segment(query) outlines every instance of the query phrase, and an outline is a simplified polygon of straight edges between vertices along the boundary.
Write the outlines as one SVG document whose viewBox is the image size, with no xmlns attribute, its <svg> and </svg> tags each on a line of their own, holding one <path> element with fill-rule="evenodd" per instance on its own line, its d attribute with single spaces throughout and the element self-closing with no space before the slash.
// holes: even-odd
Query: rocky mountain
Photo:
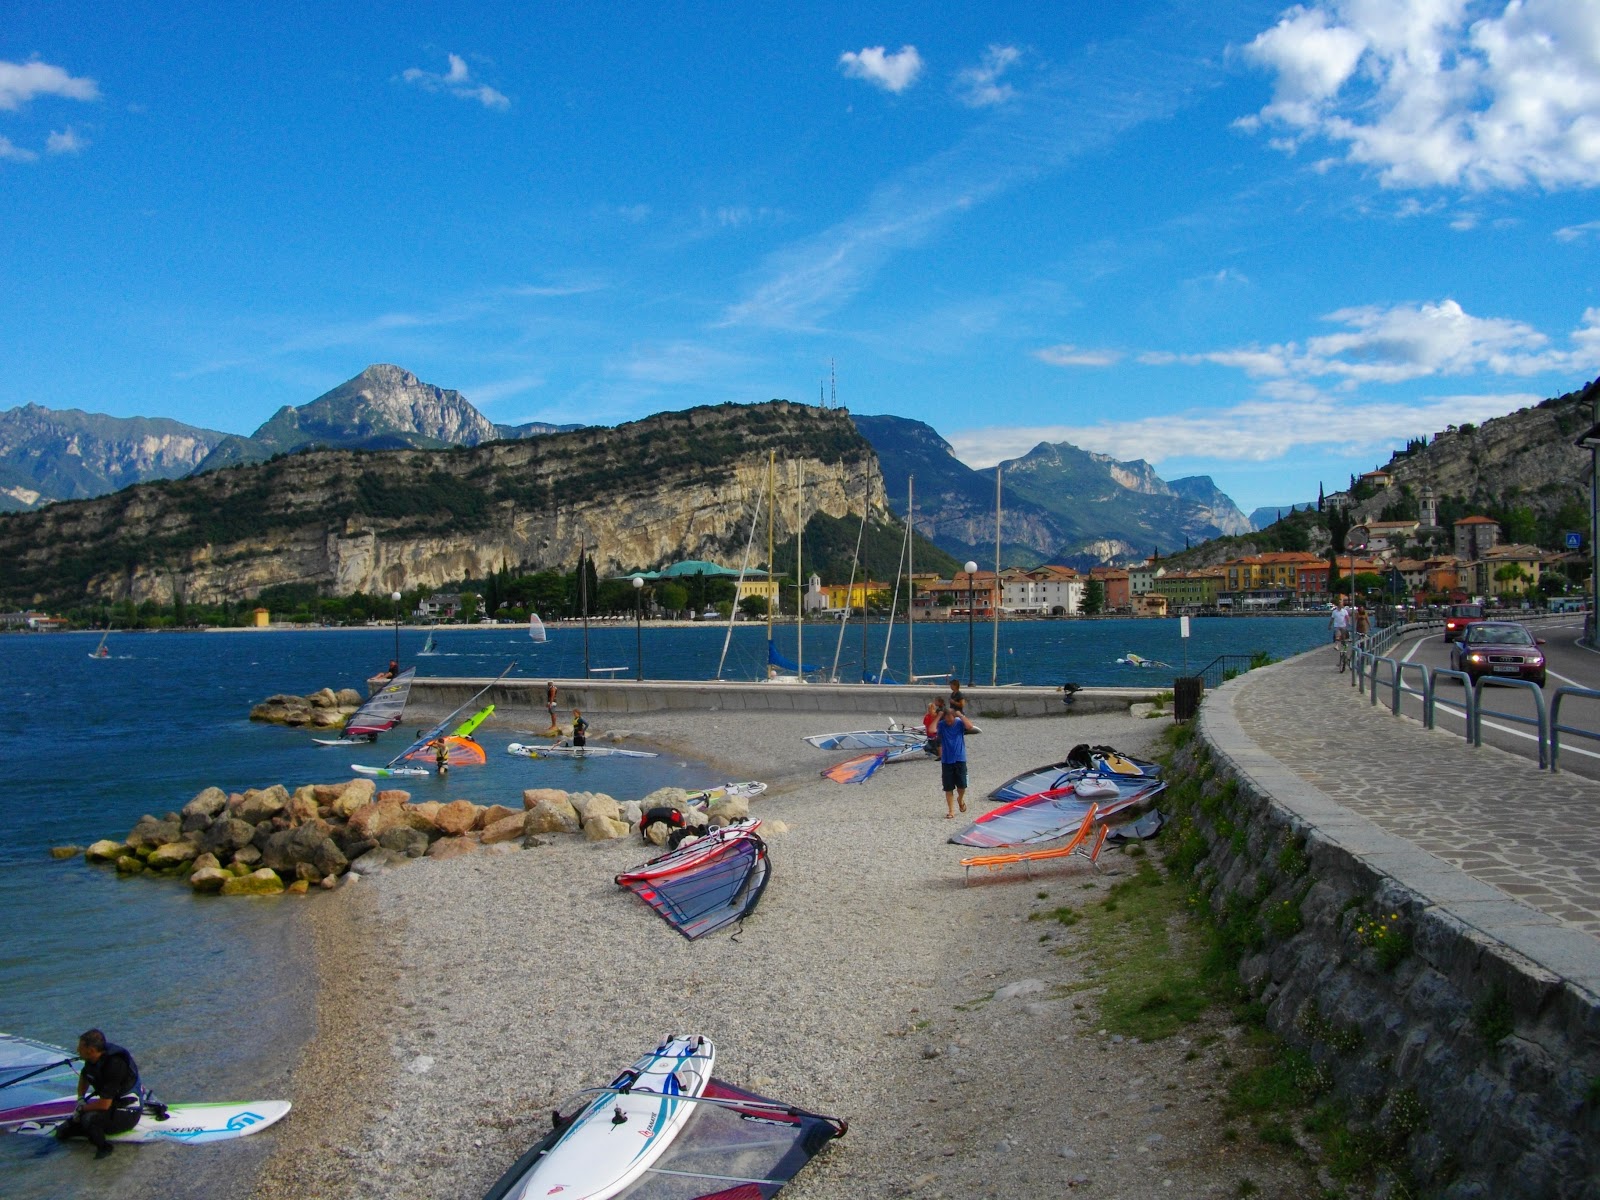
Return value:
<svg viewBox="0 0 1600 1200">
<path fill-rule="evenodd" d="M 323 395 L 299 407 L 284 406 L 248 437 L 228 436 L 197 468 L 202 472 L 243 462 L 260 462 L 280 454 L 312 446 L 378 450 L 407 448 L 430 449 L 475 445 L 499 439 L 514 439 L 579 428 L 535 423 L 518 426 L 500 426 L 490 421 L 459 392 L 424 383 L 410 372 L 390 364 L 375 364 Z"/>
<path fill-rule="evenodd" d="M 840 518 L 867 505 L 874 519 L 890 518 L 871 447 L 842 412 L 776 401 L 761 405 L 696 408 L 625 424 L 437 452 L 314 450 L 174 481 L 134 486 L 108 496 L 0 516 L 0 607 L 120 600 L 212 603 L 252 599 L 270 585 L 307 582 L 335 595 L 443 586 L 510 568 L 571 567 L 586 544 L 604 574 L 694 557 L 736 561 L 743 551 L 758 497 L 766 493 L 768 452 L 803 465 L 808 512 Z M 781 495 L 775 509 L 778 538 L 792 537 L 796 508 Z"/>
<path fill-rule="evenodd" d="M 0 413 L 0 511 L 26 511 L 58 500 L 98 496 L 138 482 L 182 477 L 192 471 L 228 435 L 161 418 L 120 418 L 73 409 L 54 410 L 32 403 Z"/>
<path fill-rule="evenodd" d="M 1248 521 L 1233 502 L 1204 475 L 1166 482 L 1143 460 L 1125 462 L 1067 444 L 1041 443 L 1025 456 L 1002 463 L 1002 558 L 1009 563 L 1059 562 L 1085 567 L 1116 560 L 1141 559 L 1154 551 L 1248 529 Z M 956 557 L 992 561 L 995 499 L 992 472 L 974 472 L 958 460 L 948 443 L 924 423 L 896 417 L 856 416 L 855 423 L 880 456 L 891 505 L 903 513 L 906 475 L 915 475 L 919 529 Z"/>
</svg>

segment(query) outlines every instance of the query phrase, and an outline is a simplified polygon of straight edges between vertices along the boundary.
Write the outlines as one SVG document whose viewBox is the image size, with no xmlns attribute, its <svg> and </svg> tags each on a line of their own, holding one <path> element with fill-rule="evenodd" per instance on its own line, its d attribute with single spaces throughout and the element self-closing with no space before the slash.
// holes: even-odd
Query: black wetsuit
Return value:
<svg viewBox="0 0 1600 1200">
<path fill-rule="evenodd" d="M 576 747 L 584 747 L 586 743 L 586 736 L 588 723 L 580 717 L 573 722 L 572 744 Z"/>
<path fill-rule="evenodd" d="M 97 1062 L 84 1064 L 79 1077 L 86 1083 L 84 1099 L 110 1098 L 113 1102 L 109 1110 L 80 1112 L 56 1128 L 55 1137 L 63 1140 L 79 1136 L 84 1137 L 102 1153 L 110 1151 L 106 1135 L 127 1132 L 137 1124 L 143 1112 L 143 1101 L 137 1066 L 129 1052 L 109 1042 Z"/>
</svg>

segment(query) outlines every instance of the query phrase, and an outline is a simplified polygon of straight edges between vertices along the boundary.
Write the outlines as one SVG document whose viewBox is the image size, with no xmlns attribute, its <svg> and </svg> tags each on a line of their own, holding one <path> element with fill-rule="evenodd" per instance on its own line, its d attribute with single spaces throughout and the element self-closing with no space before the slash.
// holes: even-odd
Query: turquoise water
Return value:
<svg viewBox="0 0 1600 1200">
<path fill-rule="evenodd" d="M 70 1046 L 81 1030 L 96 1025 L 135 1051 L 149 1084 L 170 1101 L 287 1096 L 289 1071 L 316 1018 L 305 916 L 323 897 L 238 900 L 197 897 L 174 881 L 120 880 L 109 870 L 49 858 L 49 847 L 125 834 L 143 813 L 173 812 L 208 784 L 232 791 L 278 783 L 288 786 L 348 779 L 350 761 L 381 762 L 401 747 L 391 736 L 369 751 L 313 747 L 307 733 L 249 723 L 250 705 L 275 692 L 307 693 L 323 686 L 357 686 L 394 656 L 393 630 L 112 635 L 110 660 L 90 660 L 96 634 L 0 636 L 0 737 L 9 770 L 0 794 L 0 900 L 7 918 L 0 942 L 0 1029 Z M 0 1191 L 9 1198 L 116 1195 L 225 1196 L 247 1192 L 249 1167 L 269 1144 L 129 1149 L 100 1164 L 64 1151 L 35 1160 L 32 1139 L 0 1138 Z M 1164 683 L 1184 662 L 1177 621 L 1010 622 L 1001 628 L 1000 682 L 1110 684 Z M 516 804 L 528 785 L 604 791 L 626 800 L 664 785 L 703 786 L 721 781 L 699 764 L 673 759 L 524 760 L 502 753 L 524 730 L 491 727 L 484 736 L 488 765 L 405 782 L 415 797 Z M 515 659 L 517 678 L 559 678 L 583 675 L 582 631 L 563 627 L 537 647 L 519 627 L 442 630 L 439 655 L 414 659 L 424 632 L 401 630 L 401 658 L 427 676 L 494 675 Z M 1187 656 L 1193 670 L 1220 653 L 1294 654 L 1326 638 L 1326 618 L 1232 618 L 1196 621 Z M 642 631 L 645 677 L 706 679 L 715 673 L 725 631 L 712 627 Z M 967 627 L 960 623 L 917 626 L 917 673 L 966 672 Z M 638 668 L 634 626 L 595 624 L 589 638 L 590 666 Z M 763 671 L 765 629 L 737 628 L 724 676 L 750 680 Z M 807 628 L 804 659 L 832 666 L 837 628 Z M 840 657 L 841 678 L 860 677 L 861 634 L 847 629 Z M 977 680 L 989 680 L 992 631 L 978 624 L 972 637 Z M 1175 666 L 1143 670 L 1115 665 L 1129 650 Z M 891 671 L 905 677 L 904 627 L 896 627 Z M 869 628 L 866 662 L 877 670 L 884 630 Z M 151 1192 L 145 1173 L 178 1170 Z M 794 654 L 793 628 L 780 632 L 780 648 Z"/>
</svg>

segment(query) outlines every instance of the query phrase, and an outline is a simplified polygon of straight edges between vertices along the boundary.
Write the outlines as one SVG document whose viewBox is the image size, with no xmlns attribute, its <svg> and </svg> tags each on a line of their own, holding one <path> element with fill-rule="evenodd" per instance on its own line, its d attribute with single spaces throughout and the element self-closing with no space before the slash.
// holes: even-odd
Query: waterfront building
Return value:
<svg viewBox="0 0 1600 1200">
<path fill-rule="evenodd" d="M 1075 569 L 1056 565 L 1047 565 L 1024 571 L 1013 568 L 1001 572 L 1003 611 L 1047 615 L 1075 615 L 1080 612 L 1084 582 Z"/>
<path fill-rule="evenodd" d="M 1475 515 L 1457 520 L 1454 524 L 1455 557 L 1466 562 L 1476 562 L 1482 560 L 1486 552 L 1499 542 L 1501 534 L 1499 523 L 1485 516 Z"/>
</svg>

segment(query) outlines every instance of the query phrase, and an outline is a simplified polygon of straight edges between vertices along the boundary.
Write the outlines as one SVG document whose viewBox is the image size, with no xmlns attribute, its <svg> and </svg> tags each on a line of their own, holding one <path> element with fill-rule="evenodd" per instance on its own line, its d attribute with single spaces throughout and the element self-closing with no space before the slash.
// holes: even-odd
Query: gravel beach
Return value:
<svg viewBox="0 0 1600 1200">
<path fill-rule="evenodd" d="M 719 1077 L 851 1122 L 848 1136 L 827 1148 L 784 1193 L 798 1200 L 875 1196 L 1056 1196 L 1074 1189 L 1109 1198 L 1238 1195 L 1304 1195 L 1317 1190 L 1301 1165 L 1250 1140 L 1226 1140 L 1219 1111 L 1223 1059 L 1240 1031 L 1201 1021 L 1190 1035 L 1145 1045 L 1099 1033 L 1091 990 L 1066 993 L 1087 971 L 1068 934 L 1046 941 L 1029 913 L 1081 900 L 1132 870 L 1134 861 L 1108 849 L 1097 875 L 1085 861 L 965 885 L 942 796 L 933 762 L 886 766 L 863 786 L 838 786 L 817 773 L 839 757 L 806 746 L 803 735 L 872 725 L 858 716 L 673 712 L 629 719 L 632 736 L 771 785 L 751 811 L 768 824 L 773 877 L 758 910 L 740 929 L 688 943 L 611 878 L 654 854 L 635 839 L 596 843 L 556 836 L 544 847 L 417 863 L 361 880 L 313 903 L 320 982 L 317 1033 L 294 1077 L 295 1109 L 255 1190 L 259 1198 L 478 1198 L 548 1127 L 550 1110 L 574 1092 L 602 1083 L 668 1032 L 702 1032 L 717 1043 Z M 1119 715 L 1002 720 L 977 717 L 984 732 L 969 739 L 972 813 L 984 810 L 987 790 L 1086 741 L 1142 754 L 1165 723 Z M 529 763 L 527 786 L 539 786 L 537 762 Z"/>
</svg>

